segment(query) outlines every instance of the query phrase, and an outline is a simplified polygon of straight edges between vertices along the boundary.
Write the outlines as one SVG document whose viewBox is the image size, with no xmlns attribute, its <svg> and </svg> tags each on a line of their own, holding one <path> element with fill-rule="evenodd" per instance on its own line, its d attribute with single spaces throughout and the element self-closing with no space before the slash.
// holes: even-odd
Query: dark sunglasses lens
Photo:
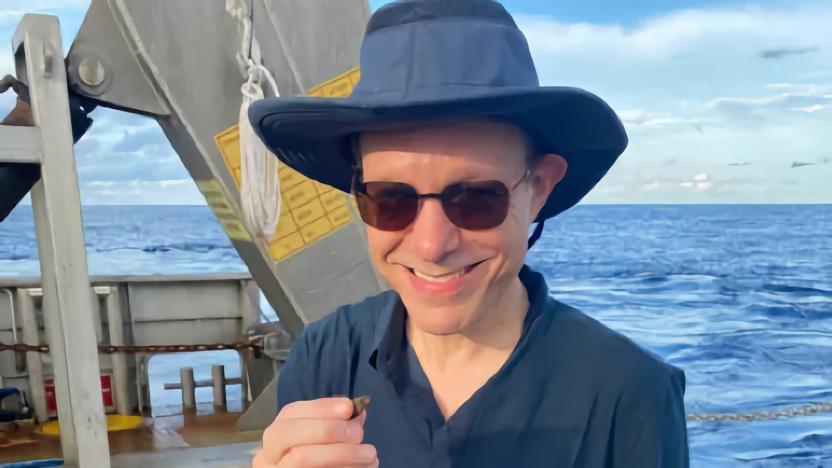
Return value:
<svg viewBox="0 0 832 468">
<path fill-rule="evenodd" d="M 443 192 L 443 204 L 446 214 L 451 222 L 463 229 L 472 230 L 482 230 L 494 228 L 502 224 L 506 217 L 509 203 L 509 192 L 504 183 L 497 181 L 486 181 L 484 182 L 467 182 L 450 185 Z"/>
<path fill-rule="evenodd" d="M 412 187 L 406 184 L 391 182 L 366 182 L 363 190 L 358 192 L 357 197 L 358 208 L 364 222 L 377 229 L 387 231 L 393 231 L 405 229 L 416 217 L 419 202 L 418 195 Z"/>
</svg>

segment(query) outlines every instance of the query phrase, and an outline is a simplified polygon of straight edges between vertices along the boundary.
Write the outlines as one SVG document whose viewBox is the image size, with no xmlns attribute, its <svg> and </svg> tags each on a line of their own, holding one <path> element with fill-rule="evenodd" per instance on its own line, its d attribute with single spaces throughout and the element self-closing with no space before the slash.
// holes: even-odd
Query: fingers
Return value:
<svg viewBox="0 0 832 468">
<path fill-rule="evenodd" d="M 280 461 L 275 468 L 326 468 L 357 467 L 366 468 L 378 466 L 377 452 L 374 446 L 367 444 L 329 444 L 325 445 L 306 445 L 293 447 Z"/>
<path fill-rule="evenodd" d="M 252 468 L 377 468 L 379 464 L 376 449 L 371 445 L 337 444 L 339 445 L 315 445 L 295 447 L 276 464 L 269 461 L 266 455 L 262 450 L 255 455 L 252 464 Z"/>
<path fill-rule="evenodd" d="M 364 425 L 368 413 L 363 410 L 353 419 L 354 406 L 353 401 L 342 397 L 335 397 L 293 402 L 283 407 L 274 421 L 263 433 L 263 447 L 256 455 L 252 463 L 254 468 L 361 467 L 370 467 L 379 466 L 374 446 L 366 444 L 360 445 L 364 437 Z"/>
<path fill-rule="evenodd" d="M 296 401 L 285 406 L 280 412 L 277 417 L 278 420 L 283 419 L 322 418 L 334 418 L 346 420 L 352 415 L 353 407 L 352 401 L 348 398 L 342 397 L 331 397 L 305 401 Z"/>
</svg>

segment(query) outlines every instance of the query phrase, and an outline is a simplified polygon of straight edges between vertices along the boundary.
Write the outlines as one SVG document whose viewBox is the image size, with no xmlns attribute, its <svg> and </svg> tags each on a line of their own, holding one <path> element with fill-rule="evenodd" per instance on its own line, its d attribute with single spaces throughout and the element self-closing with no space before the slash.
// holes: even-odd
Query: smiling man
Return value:
<svg viewBox="0 0 832 468">
<path fill-rule="evenodd" d="M 583 313 L 550 297 L 543 276 L 524 265 L 528 249 L 541 234 L 544 221 L 575 205 L 595 186 L 627 146 L 626 134 L 616 114 L 599 98 L 578 88 L 540 87 L 525 39 L 501 4 L 488 0 L 413 0 L 393 3 L 378 10 L 369 21 L 361 55 L 362 78 L 349 99 L 276 98 L 254 104 L 250 116 L 256 132 L 283 162 L 309 177 L 355 195 L 366 229 L 371 262 L 393 289 L 358 304 L 347 305 L 304 329 L 279 377 L 277 418 L 264 433 L 263 446 L 254 459 L 254 467 L 510 467 L 687 467 L 689 462 L 684 406 L 685 374 Z M 371 396 L 370 408 L 354 418 L 349 397 Z"/>
</svg>

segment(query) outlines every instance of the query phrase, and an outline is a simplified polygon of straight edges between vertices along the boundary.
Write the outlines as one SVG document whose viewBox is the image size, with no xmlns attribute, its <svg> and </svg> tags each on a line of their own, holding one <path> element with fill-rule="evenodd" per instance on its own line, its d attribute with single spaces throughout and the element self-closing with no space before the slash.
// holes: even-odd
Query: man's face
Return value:
<svg viewBox="0 0 832 468">
<path fill-rule="evenodd" d="M 546 155 L 539 169 L 510 192 L 508 214 L 504 222 L 496 228 L 477 231 L 465 230 L 453 224 L 446 215 L 439 200 L 423 199 L 416 219 L 403 230 L 390 232 L 367 226 L 370 255 L 377 270 L 401 296 L 409 317 L 420 330 L 439 335 L 461 333 L 477 324 L 500 299 L 501 295 L 515 280 L 524 262 L 529 227 L 544 203 L 552 187 L 564 175 L 566 162 L 560 156 Z M 488 122 L 462 123 L 365 134 L 361 139 L 363 176 L 364 182 L 383 181 L 409 183 L 419 194 L 439 193 L 450 184 L 463 181 L 500 181 L 511 189 L 522 179 L 527 168 L 527 144 L 520 130 L 508 125 Z"/>
</svg>

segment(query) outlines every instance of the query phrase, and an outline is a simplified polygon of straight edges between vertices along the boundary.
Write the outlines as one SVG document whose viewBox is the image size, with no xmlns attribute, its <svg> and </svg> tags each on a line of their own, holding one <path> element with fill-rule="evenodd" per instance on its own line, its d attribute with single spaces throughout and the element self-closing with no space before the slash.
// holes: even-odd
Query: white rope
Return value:
<svg viewBox="0 0 832 468">
<path fill-rule="evenodd" d="M 261 83 L 265 79 L 276 97 L 280 95 L 275 79 L 271 73 L 260 61 L 260 48 L 254 35 L 251 17 L 252 11 L 248 0 L 226 0 L 226 11 L 234 18 L 238 20 L 242 41 L 238 59 L 247 74 L 247 79 L 241 87 L 242 100 L 239 117 L 241 168 L 241 181 L 240 194 L 246 223 L 255 235 L 265 240 L 270 239 L 275 231 L 280 215 L 280 191 L 278 171 L 278 160 L 265 146 L 254 132 L 248 118 L 248 109 L 251 103 L 265 97 Z"/>
</svg>

